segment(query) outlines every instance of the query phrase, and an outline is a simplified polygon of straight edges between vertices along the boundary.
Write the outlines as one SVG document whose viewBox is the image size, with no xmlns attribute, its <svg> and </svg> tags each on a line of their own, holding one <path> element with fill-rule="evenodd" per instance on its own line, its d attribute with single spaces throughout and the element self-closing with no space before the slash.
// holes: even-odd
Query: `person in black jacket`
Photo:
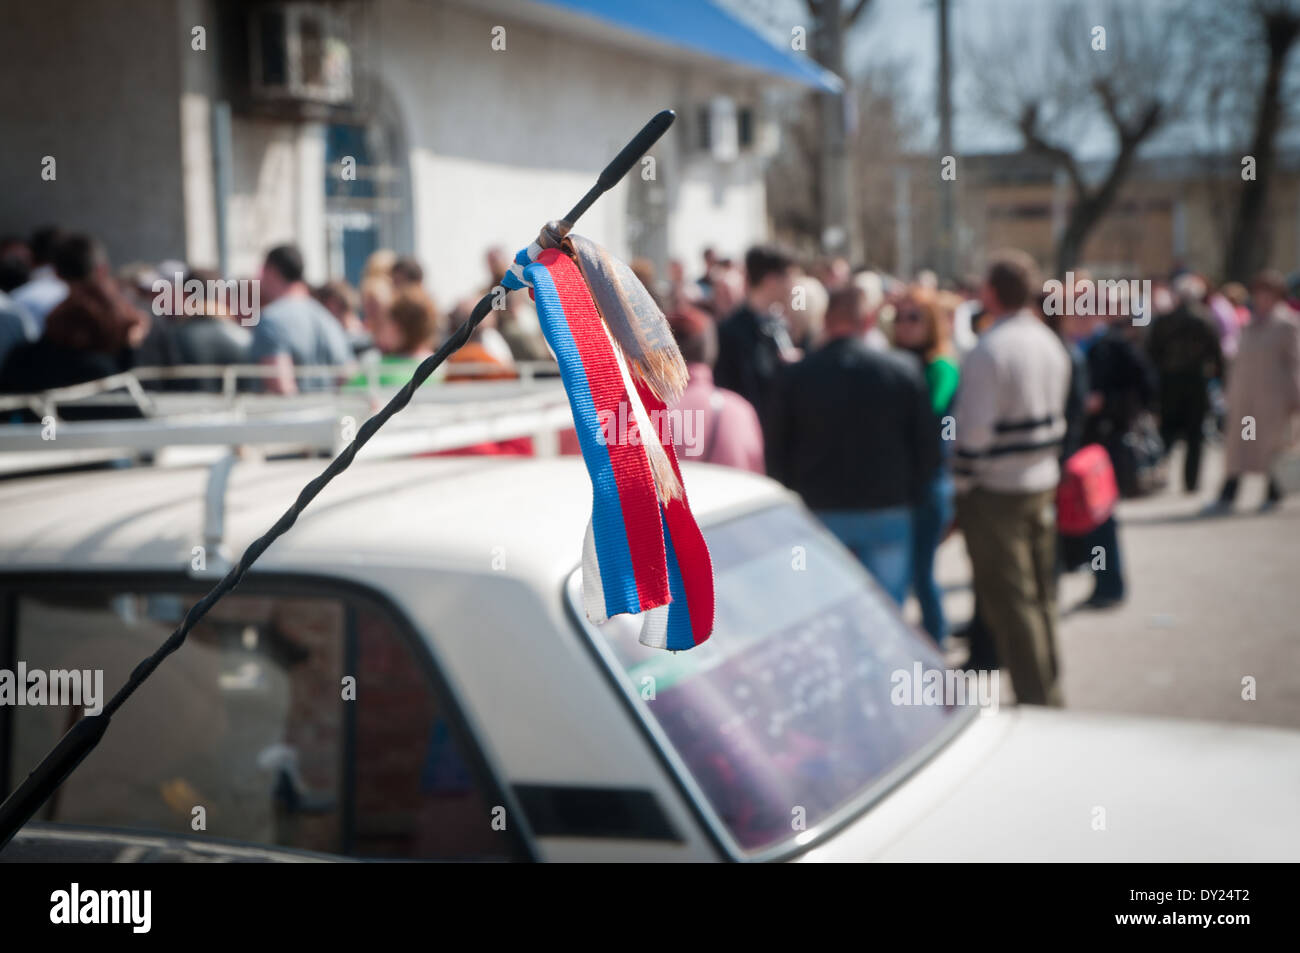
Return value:
<svg viewBox="0 0 1300 953">
<path fill-rule="evenodd" d="M 1139 420 L 1153 405 L 1157 394 L 1156 372 L 1146 354 L 1130 339 L 1127 326 L 1130 318 L 1121 315 L 1096 327 L 1094 333 L 1079 343 L 1085 354 L 1091 391 L 1082 439 L 1083 444 L 1100 443 L 1111 457 L 1121 495 L 1127 497 L 1141 495 L 1140 470 L 1153 462 L 1142 458 L 1126 439 L 1137 427 Z"/>
<path fill-rule="evenodd" d="M 1160 433 L 1167 453 L 1177 439 L 1185 439 L 1187 447 L 1183 472 L 1185 491 L 1194 495 L 1198 488 L 1205 419 L 1210 410 L 1209 381 L 1223 376 L 1223 356 L 1219 335 L 1203 302 L 1206 284 L 1197 275 L 1181 276 L 1174 285 L 1181 301 L 1175 311 L 1155 317 L 1147 342 L 1147 351 L 1159 376 Z"/>
<path fill-rule="evenodd" d="M 940 462 L 940 425 L 932 411 L 929 392 L 919 361 L 911 355 L 873 350 L 862 341 L 868 319 L 865 295 L 859 287 L 849 287 L 832 293 L 825 320 L 826 343 L 809 357 L 783 370 L 771 409 L 769 468 L 773 476 L 798 493 L 822 521 L 854 553 L 895 601 L 903 604 L 912 575 L 913 513 Z"/>
<path fill-rule="evenodd" d="M 795 264 L 792 256 L 777 248 L 758 246 L 748 251 L 745 262 L 747 286 L 745 304 L 718 325 L 718 355 L 714 370 L 715 385 L 738 393 L 754 406 L 764 430 L 769 427 L 771 398 L 778 374 L 783 365 L 797 359 L 798 353 L 791 341 L 785 321 L 786 311 L 790 305 L 795 276 Z"/>
</svg>

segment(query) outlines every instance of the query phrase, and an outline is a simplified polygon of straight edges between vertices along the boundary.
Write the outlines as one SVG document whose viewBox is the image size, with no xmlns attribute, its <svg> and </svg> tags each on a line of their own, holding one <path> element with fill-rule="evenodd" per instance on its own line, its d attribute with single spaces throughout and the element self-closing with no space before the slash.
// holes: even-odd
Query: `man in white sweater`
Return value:
<svg viewBox="0 0 1300 953">
<path fill-rule="evenodd" d="M 1059 479 L 1058 455 L 1066 427 L 1064 413 L 1070 376 L 1070 358 L 1060 341 L 1027 307 L 1039 285 L 1033 260 L 1021 251 L 998 254 L 989 268 L 982 291 L 983 305 L 996 319 L 964 361 L 954 411 L 956 422 L 954 477 L 957 490 L 957 519 L 965 537 L 972 566 L 979 614 L 992 633 L 999 657 L 1011 676 L 1018 702 L 1060 706 L 1056 639 L 1057 615 L 1054 569 L 1056 554 L 1055 492 Z"/>
</svg>

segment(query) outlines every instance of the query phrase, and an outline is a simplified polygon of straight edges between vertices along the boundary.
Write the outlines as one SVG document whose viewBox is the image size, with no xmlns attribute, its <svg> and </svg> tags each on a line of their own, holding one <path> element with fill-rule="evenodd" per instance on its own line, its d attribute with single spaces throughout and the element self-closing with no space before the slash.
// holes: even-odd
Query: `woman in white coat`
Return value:
<svg viewBox="0 0 1300 953">
<path fill-rule="evenodd" d="M 1229 512 L 1236 497 L 1240 476 L 1249 473 L 1262 473 L 1269 479 L 1264 510 L 1278 506 L 1283 492 L 1271 468 L 1291 443 L 1293 416 L 1300 408 L 1300 317 L 1285 301 L 1286 287 L 1281 273 L 1261 272 L 1252 284 L 1252 318 L 1242 330 L 1236 356 L 1230 370 L 1227 397 L 1225 482 L 1217 502 L 1210 507 L 1210 512 Z"/>
</svg>

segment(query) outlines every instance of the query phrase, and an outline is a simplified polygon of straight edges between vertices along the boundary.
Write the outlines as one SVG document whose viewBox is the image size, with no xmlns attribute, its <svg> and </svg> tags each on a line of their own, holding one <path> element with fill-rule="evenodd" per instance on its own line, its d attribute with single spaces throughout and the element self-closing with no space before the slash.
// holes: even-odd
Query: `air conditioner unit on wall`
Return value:
<svg viewBox="0 0 1300 953">
<path fill-rule="evenodd" d="M 299 1 L 253 5 L 249 10 L 250 68 L 250 88 L 254 98 L 266 101 L 300 101 L 333 104 L 344 103 L 352 99 L 352 57 L 343 20 L 323 4 Z"/>
</svg>

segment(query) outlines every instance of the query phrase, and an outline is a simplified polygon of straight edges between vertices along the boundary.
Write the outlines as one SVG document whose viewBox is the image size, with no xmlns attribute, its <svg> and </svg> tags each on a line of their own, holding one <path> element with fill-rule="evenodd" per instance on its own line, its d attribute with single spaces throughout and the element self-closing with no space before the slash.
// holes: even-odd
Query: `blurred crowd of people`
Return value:
<svg viewBox="0 0 1300 953">
<path fill-rule="evenodd" d="M 102 244 L 91 235 L 41 228 L 27 238 L 0 238 L 0 393 L 30 393 L 99 379 L 137 368 L 260 366 L 260 376 L 244 386 L 284 394 L 377 382 L 382 387 L 400 386 L 471 309 L 473 301 L 460 303 L 444 316 L 428 292 L 419 261 L 382 249 L 369 257 L 358 288 L 338 279 L 315 287 L 306 282 L 302 252 L 290 243 L 269 249 L 256 279 L 226 281 L 219 273 L 178 262 L 135 263 L 113 270 Z M 451 357 L 447 377 L 513 377 L 518 361 L 545 360 L 549 354 L 528 295 L 514 292 L 482 321 L 468 344 Z M 145 386 L 171 390 L 216 390 L 220 385 L 218 376 L 148 380 Z M 484 290 L 494 285 L 508 261 L 501 249 L 487 252 Z"/>
<path fill-rule="evenodd" d="M 944 286 L 928 271 L 907 282 L 833 258 L 806 264 L 778 246 L 761 245 L 736 260 L 707 249 L 697 278 L 675 260 L 661 278 L 647 259 L 630 264 L 665 313 L 687 363 L 690 382 L 676 409 L 694 414 L 698 444 L 678 450 L 682 457 L 769 474 L 796 492 L 899 605 L 915 595 L 925 631 L 942 647 L 950 633 L 933 567 L 939 544 L 960 528 L 973 568 L 976 608 L 966 628 L 972 668 L 1007 667 L 1022 702 L 1059 704 L 1056 584 L 1059 573 L 1090 566 L 1096 587 L 1084 606 L 1105 609 L 1126 599 L 1126 581 L 1116 515 L 1108 507 L 1083 531 L 1060 532 L 1054 504 L 1071 461 L 1086 448 L 1102 447 L 1120 495 L 1135 496 L 1164 485 L 1169 448 L 1183 442 L 1182 487 L 1197 493 L 1206 439 L 1226 444 L 1226 477 L 1208 514 L 1231 510 L 1243 475 L 1264 475 L 1267 509 L 1281 502 L 1283 490 L 1272 468 L 1291 440 L 1292 417 L 1300 407 L 1300 288 L 1273 271 L 1217 288 L 1190 271 L 1152 282 L 1146 303 L 1106 299 L 1117 290 L 1079 270 L 1073 287 L 1092 294 L 1093 308 L 1061 310 L 1027 254 L 1011 251 L 994 255 L 985 275 Z M 111 269 L 102 245 L 91 236 L 45 228 L 26 239 L 0 239 L 0 393 L 32 393 L 141 367 L 257 365 L 262 375 L 251 385 L 276 393 L 403 383 L 469 314 L 477 295 L 444 313 L 433 303 L 419 261 L 387 250 L 372 254 L 357 288 L 341 280 L 310 287 L 299 249 L 285 244 L 267 251 L 254 294 L 237 293 L 216 274 L 175 261 Z M 549 359 L 549 351 L 527 292 L 510 292 L 448 360 L 447 377 L 515 377 L 518 362 Z M 488 250 L 481 294 L 491 292 L 510 262 L 503 248 Z M 216 389 L 218 381 L 159 381 L 150 387 Z M 160 283 L 176 282 L 175 294 L 159 295 Z"/>
<path fill-rule="evenodd" d="M 1095 306 L 1059 314 L 1031 257 L 1015 250 L 995 255 L 985 275 L 942 288 L 932 272 L 907 283 L 835 258 L 806 265 L 778 247 L 750 248 L 741 263 L 707 250 L 700 278 L 690 281 L 678 262 L 659 283 L 647 262 L 636 265 L 643 282 L 656 290 L 689 363 L 691 407 L 713 410 L 704 460 L 766 472 L 797 492 L 898 604 L 915 595 L 925 631 L 941 646 L 950 633 L 933 567 L 938 546 L 953 528 L 961 529 L 972 565 L 977 607 L 966 629 L 972 668 L 1007 667 L 1021 702 L 1059 705 L 1056 584 L 1060 573 L 1090 567 L 1096 583 L 1083 608 L 1105 609 L 1126 599 L 1124 566 L 1115 511 L 1102 512 L 1085 533 L 1060 533 L 1054 504 L 1067 463 L 1085 448 L 1103 447 L 1119 496 L 1140 496 L 1164 485 L 1171 446 L 1185 443 L 1182 479 L 1186 493 L 1198 492 L 1204 442 L 1220 438 L 1226 447 L 1226 478 L 1207 515 L 1230 510 L 1244 474 L 1264 475 L 1267 510 L 1279 504 L 1283 488 L 1272 468 L 1291 440 L 1292 417 L 1300 408 L 1300 286 L 1271 271 L 1259 274 L 1248 288 L 1233 282 L 1214 289 L 1203 277 L 1184 271 L 1151 283 L 1147 300 L 1117 300 L 1117 288 L 1083 271 L 1074 272 L 1075 292 L 1087 287 Z"/>
</svg>

